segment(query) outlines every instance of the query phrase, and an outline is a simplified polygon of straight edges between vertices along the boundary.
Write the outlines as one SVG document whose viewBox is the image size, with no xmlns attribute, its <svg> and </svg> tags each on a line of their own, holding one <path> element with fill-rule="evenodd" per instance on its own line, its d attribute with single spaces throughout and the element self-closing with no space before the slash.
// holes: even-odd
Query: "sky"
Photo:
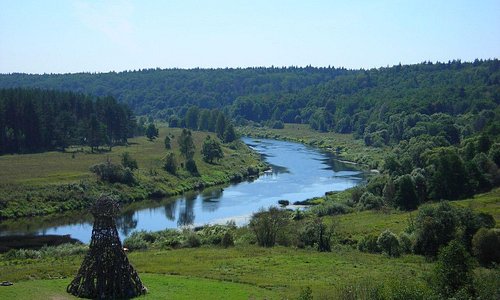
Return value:
<svg viewBox="0 0 500 300">
<path fill-rule="evenodd" d="M 268 66 L 330 66 L 352 68 L 368 68 L 417 63 L 425 61 L 446 61 L 456 59 L 467 61 L 500 57 L 500 0 L 346 0 L 342 1 L 330 0 L 207 0 L 203 1 L 187 0 L 172 1 L 138 0 L 118 1 L 108 0 L 0 0 L 0 73 L 62 73 L 122 71 L 149 68 L 214 68 Z"/>
</svg>

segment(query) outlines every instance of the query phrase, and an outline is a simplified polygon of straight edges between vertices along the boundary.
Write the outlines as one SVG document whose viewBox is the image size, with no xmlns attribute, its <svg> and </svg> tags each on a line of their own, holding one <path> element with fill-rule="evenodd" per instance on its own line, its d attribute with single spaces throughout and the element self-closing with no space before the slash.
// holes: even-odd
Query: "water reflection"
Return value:
<svg viewBox="0 0 500 300">
<path fill-rule="evenodd" d="M 171 221 L 175 221 L 175 215 L 178 201 L 169 201 L 168 203 L 164 205 L 165 215 L 167 219 Z"/>
<path fill-rule="evenodd" d="M 137 203 L 125 210 L 117 220 L 120 235 L 122 239 L 135 230 L 149 230 L 153 231 L 186 226 L 198 226 L 210 223 L 223 223 L 234 219 L 238 225 L 246 224 L 252 213 L 262 208 L 277 205 L 278 200 L 285 199 L 293 202 L 323 195 L 326 191 L 340 191 L 356 185 L 363 180 L 363 174 L 352 165 L 339 162 L 334 156 L 300 144 L 263 139 L 258 141 L 245 138 L 244 141 L 249 144 L 265 158 L 272 168 L 259 177 L 251 178 L 243 182 L 222 187 L 208 188 L 201 192 L 189 192 L 182 196 L 158 201 L 148 201 Z M 92 228 L 92 217 L 87 213 L 79 214 L 68 214 L 63 217 L 26 218 L 0 223 L 1 235 L 26 233 L 51 234 L 68 234 L 84 242 L 89 242 Z"/>
</svg>

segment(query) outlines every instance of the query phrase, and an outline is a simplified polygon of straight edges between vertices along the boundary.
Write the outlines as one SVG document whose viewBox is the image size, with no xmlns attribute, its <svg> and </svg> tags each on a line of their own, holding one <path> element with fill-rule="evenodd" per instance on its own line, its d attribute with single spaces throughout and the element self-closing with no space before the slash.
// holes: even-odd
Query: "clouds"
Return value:
<svg viewBox="0 0 500 300">
<path fill-rule="evenodd" d="M 124 47 L 129 50 L 136 51 L 138 46 L 135 36 L 135 29 L 133 23 L 134 5 L 129 1 L 86 1 L 78 0 L 73 3 L 73 7 L 76 18 L 86 27 L 103 36 L 108 41 L 119 47 Z"/>
</svg>

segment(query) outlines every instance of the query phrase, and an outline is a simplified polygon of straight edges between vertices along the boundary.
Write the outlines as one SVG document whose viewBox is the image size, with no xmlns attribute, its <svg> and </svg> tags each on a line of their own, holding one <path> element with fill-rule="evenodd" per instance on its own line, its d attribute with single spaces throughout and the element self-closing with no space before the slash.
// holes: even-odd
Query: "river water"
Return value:
<svg viewBox="0 0 500 300">
<path fill-rule="evenodd" d="M 351 165 L 339 162 L 331 155 L 298 143 L 264 139 L 243 138 L 244 142 L 261 154 L 264 159 L 271 165 L 271 169 L 255 179 L 223 187 L 208 188 L 200 192 L 190 192 L 174 198 L 157 201 L 147 201 L 138 206 L 126 208 L 117 221 L 119 232 L 122 239 L 134 231 L 141 230 L 157 231 L 167 228 L 177 228 L 185 226 L 200 226 L 205 224 L 224 223 L 233 219 L 239 225 L 247 224 L 252 213 L 260 209 L 278 205 L 278 200 L 285 199 L 293 202 L 324 195 L 327 191 L 341 191 L 359 184 L 363 179 L 363 173 Z M 26 218 L 0 224 L 1 235 L 22 234 L 50 234 L 69 235 L 86 243 L 90 242 L 92 227 L 92 217 L 88 214 L 81 213 L 47 218 Z"/>
</svg>

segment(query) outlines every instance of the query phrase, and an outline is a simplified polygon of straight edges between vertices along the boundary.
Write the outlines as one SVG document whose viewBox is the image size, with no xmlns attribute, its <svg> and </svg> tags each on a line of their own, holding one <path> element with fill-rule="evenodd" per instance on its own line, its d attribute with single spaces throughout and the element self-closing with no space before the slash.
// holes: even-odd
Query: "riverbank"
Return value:
<svg viewBox="0 0 500 300">
<path fill-rule="evenodd" d="M 367 169 L 376 169 L 380 167 L 387 149 L 371 147 L 366 146 L 362 140 L 357 139 L 351 134 L 341 134 L 330 132 L 321 132 L 311 129 L 308 124 L 284 124 L 284 129 L 274 129 L 265 127 L 245 126 L 236 128 L 241 135 L 257 138 L 267 138 L 297 142 L 311 146 L 333 154 L 342 162 L 355 163 L 362 166 Z"/>
<path fill-rule="evenodd" d="M 183 162 L 176 139 L 180 135 L 181 129 L 160 127 L 159 138 L 151 142 L 145 137 L 129 138 L 129 145 L 113 147 L 111 151 L 92 153 L 86 148 L 71 148 L 66 152 L 50 152 L 34 154 L 0 156 L 0 219 L 47 215 L 69 211 L 76 211 L 88 208 L 99 194 L 104 192 L 116 195 L 121 203 L 126 204 L 153 198 L 160 198 L 182 194 L 183 192 L 226 183 L 240 181 L 249 176 L 254 176 L 268 167 L 260 160 L 260 156 L 240 141 L 222 145 L 224 158 L 213 164 L 203 161 L 201 153 L 202 144 L 208 134 L 214 138 L 214 134 L 205 132 L 193 132 L 193 138 L 196 149 L 194 157 L 200 176 L 194 176 L 181 167 L 175 176 L 165 171 L 163 167 L 167 150 L 164 145 L 165 136 L 169 135 L 172 140 L 172 149 L 168 150 L 176 155 L 179 167 Z M 121 155 L 126 152 L 137 161 L 139 168 L 133 172 L 137 184 L 129 185 L 117 183 L 111 184 L 99 181 L 89 169 L 92 165 L 102 163 L 109 159 L 112 163 L 120 164 Z"/>
<path fill-rule="evenodd" d="M 303 249 L 283 246 L 265 248 L 252 244 L 251 231 L 247 228 L 238 228 L 234 233 L 235 246 L 227 248 L 211 245 L 192 248 L 154 248 L 129 252 L 128 257 L 149 290 L 148 299 L 162 299 L 168 296 L 172 299 L 184 299 L 188 297 L 208 299 L 246 299 L 250 298 L 285 299 L 296 299 L 310 290 L 314 299 L 368 299 L 374 293 L 385 295 L 384 299 L 432 299 L 431 275 L 436 263 L 418 255 L 404 254 L 399 257 L 360 252 L 350 241 L 361 240 L 364 235 L 377 234 L 387 229 L 397 233 L 403 231 L 412 215 L 416 215 L 417 211 L 409 212 L 392 211 L 386 212 L 369 210 L 336 216 L 326 216 L 322 218 L 326 223 L 335 222 L 335 233 L 332 242 L 332 252 L 319 252 L 314 248 L 307 247 Z M 0 255 L 0 279 L 12 282 L 13 286 L 0 288 L 0 298 L 11 299 L 55 298 L 60 299 L 74 299 L 65 293 L 65 288 L 76 273 L 86 251 L 78 246 L 58 247 L 40 252 L 21 251 Z M 500 188 L 470 199 L 450 202 L 453 206 L 470 207 L 476 212 L 490 212 L 495 218 L 499 227 L 499 210 L 497 205 Z M 498 269 L 475 266 L 474 273 L 475 288 L 486 299 L 495 299 L 498 288 Z"/>
</svg>

